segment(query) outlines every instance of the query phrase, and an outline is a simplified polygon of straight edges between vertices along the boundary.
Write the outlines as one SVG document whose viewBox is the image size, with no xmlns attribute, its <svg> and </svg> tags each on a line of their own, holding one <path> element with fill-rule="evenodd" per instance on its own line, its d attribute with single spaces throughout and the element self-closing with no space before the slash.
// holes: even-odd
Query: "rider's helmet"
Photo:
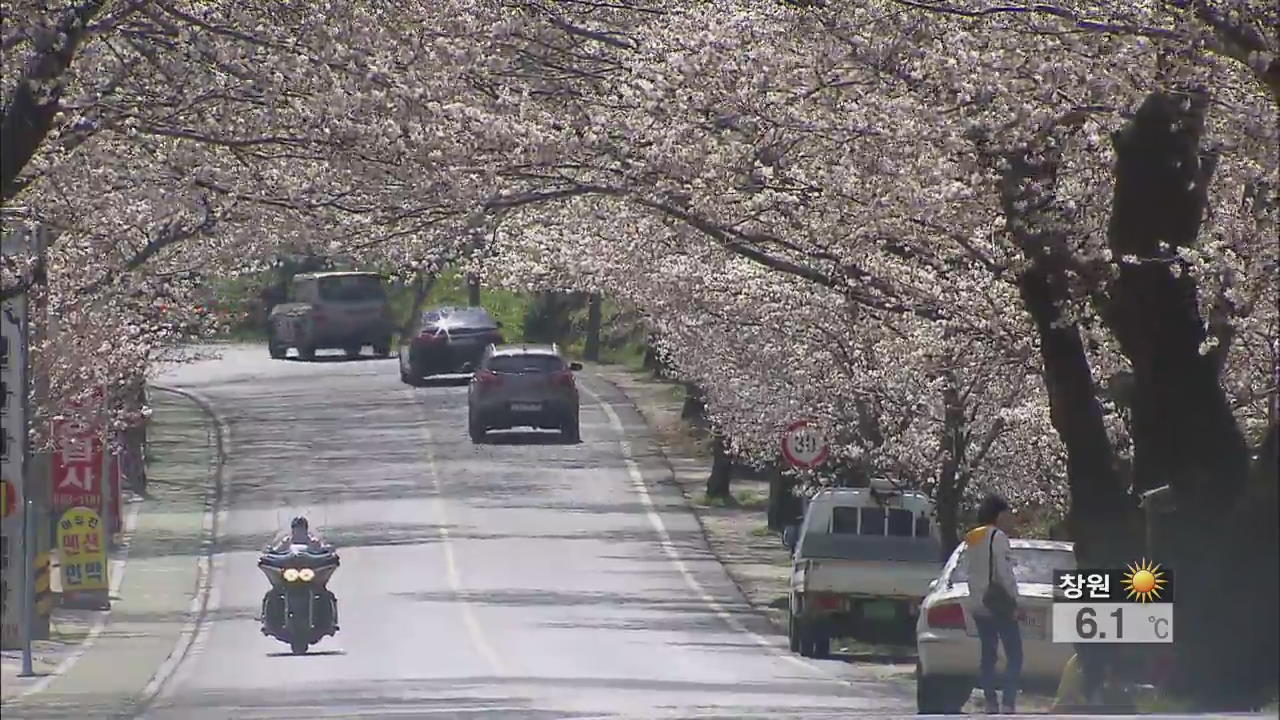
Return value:
<svg viewBox="0 0 1280 720">
<path fill-rule="evenodd" d="M 291 533 L 293 542 L 298 543 L 306 543 L 310 541 L 309 524 L 305 517 L 301 516 L 296 516 L 291 522 Z"/>
</svg>

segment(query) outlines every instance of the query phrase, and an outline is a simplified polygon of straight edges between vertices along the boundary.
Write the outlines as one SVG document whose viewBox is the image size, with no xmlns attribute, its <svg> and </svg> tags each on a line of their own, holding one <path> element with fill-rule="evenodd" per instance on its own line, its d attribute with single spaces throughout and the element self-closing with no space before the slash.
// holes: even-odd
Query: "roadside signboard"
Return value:
<svg viewBox="0 0 1280 720">
<path fill-rule="evenodd" d="M 0 479 L 0 520 L 6 520 L 20 511 L 20 497 L 18 493 L 16 484 L 7 479 Z"/>
<path fill-rule="evenodd" d="M 53 508 L 59 512 L 74 507 L 89 507 L 100 513 L 103 507 L 103 445 L 95 429 L 79 420 L 60 419 L 52 423 L 56 447 L 53 459 Z"/>
<path fill-rule="evenodd" d="M 26 294 L 0 302 L 0 480 L 3 484 L 3 513 L 0 517 L 0 647 L 11 649 L 23 646 L 23 601 L 30 579 L 24 571 L 25 543 L 25 515 L 22 505 L 24 494 L 24 472 L 27 431 L 25 400 L 27 390 L 25 338 L 27 309 Z M 16 252 L 26 243 L 26 238 L 16 233 L 6 233 L 3 242 L 4 256 Z"/>
<path fill-rule="evenodd" d="M 830 454 L 830 448 L 823 434 L 808 420 L 800 420 L 788 426 L 782 435 L 782 452 L 786 460 L 795 467 L 803 469 L 811 469 L 823 464 Z"/>
<path fill-rule="evenodd" d="M 62 602 L 63 606 L 95 608 L 109 607 L 109 584 L 105 529 L 98 513 L 89 507 L 73 507 L 64 512 L 57 526 L 57 541 L 61 556 Z"/>
</svg>

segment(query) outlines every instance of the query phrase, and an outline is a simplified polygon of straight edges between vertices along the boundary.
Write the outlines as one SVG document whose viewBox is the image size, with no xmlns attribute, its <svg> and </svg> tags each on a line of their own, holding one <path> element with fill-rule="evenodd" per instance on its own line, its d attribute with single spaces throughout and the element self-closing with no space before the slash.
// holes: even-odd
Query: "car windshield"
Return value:
<svg viewBox="0 0 1280 720">
<path fill-rule="evenodd" d="M 496 329 L 496 322 L 490 314 L 482 308 L 443 308 L 422 313 L 422 324 L 426 326 L 434 326 L 447 328 L 456 327 L 468 327 L 486 329 Z"/>
<path fill-rule="evenodd" d="M 1054 569 L 1070 569 L 1075 567 L 1075 559 L 1072 551 L 1040 548 L 1023 548 L 1013 547 L 1012 552 L 1015 579 L 1021 583 L 1044 584 L 1052 584 L 1052 574 Z M 962 550 L 951 576 L 951 582 L 968 582 L 967 561 L 964 553 L 968 550 Z"/>
<path fill-rule="evenodd" d="M 322 300 L 331 301 L 361 301 L 384 300 L 386 296 L 381 280 L 378 276 L 359 275 L 321 277 L 319 281 L 319 295 Z"/>
<path fill-rule="evenodd" d="M 527 354 L 525 355 L 506 355 L 491 357 L 486 364 L 486 368 L 497 373 L 512 374 L 535 373 L 548 373 L 566 369 L 564 361 L 557 356 L 544 354 Z"/>
</svg>

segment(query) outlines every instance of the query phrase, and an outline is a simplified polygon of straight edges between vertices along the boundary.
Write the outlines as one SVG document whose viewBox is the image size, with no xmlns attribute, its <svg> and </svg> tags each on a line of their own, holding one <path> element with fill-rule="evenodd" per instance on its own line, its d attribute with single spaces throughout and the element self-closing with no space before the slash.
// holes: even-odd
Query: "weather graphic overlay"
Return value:
<svg viewBox="0 0 1280 720">
<path fill-rule="evenodd" d="M 1144 558 L 1119 569 L 1054 569 L 1053 574 L 1052 640 L 1056 643 L 1172 643 L 1174 636 L 1173 571 L 1161 564 Z"/>
<path fill-rule="evenodd" d="M 1168 583 L 1163 570 L 1160 565 L 1143 560 L 1137 563 L 1130 564 L 1121 581 L 1123 587 L 1127 592 L 1127 599 L 1145 603 L 1160 599 L 1162 590 Z"/>
</svg>

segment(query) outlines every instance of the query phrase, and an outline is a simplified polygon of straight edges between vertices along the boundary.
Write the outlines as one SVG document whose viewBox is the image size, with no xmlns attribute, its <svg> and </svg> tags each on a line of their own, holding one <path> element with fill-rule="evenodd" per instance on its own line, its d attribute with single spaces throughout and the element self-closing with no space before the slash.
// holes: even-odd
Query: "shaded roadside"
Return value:
<svg viewBox="0 0 1280 720">
<path fill-rule="evenodd" d="M 3 660 L 3 705 L 5 717 L 102 717 L 128 711 L 161 665 L 174 649 L 198 591 L 199 558 L 207 541 L 206 512 L 213 509 L 218 452 L 213 422 L 199 406 L 183 396 L 157 389 L 153 394 L 148 453 L 148 497 L 129 496 L 126 512 L 134 514 L 133 526 L 113 559 L 112 609 L 108 611 L 74 610 L 56 607 L 51 614 L 52 638 L 34 647 L 36 677 L 20 678 L 21 652 L 5 652 Z"/>
<path fill-rule="evenodd" d="M 685 390 L 679 383 L 653 379 L 652 373 L 618 365 L 600 364 L 589 368 L 597 377 L 615 386 L 631 400 L 656 436 L 673 468 L 674 480 L 702 526 L 709 546 L 751 605 L 766 615 L 779 631 L 785 634 L 787 625 L 790 555 L 776 534 L 768 529 L 766 513 L 769 489 L 768 480 L 734 477 L 732 499 L 727 502 L 708 500 L 704 491 L 711 466 L 711 453 L 698 439 L 689 424 L 681 418 Z M 914 670 L 914 648 L 897 645 L 876 645 L 846 640 L 833 645 L 833 651 L 849 660 L 903 665 L 902 672 Z"/>
</svg>

